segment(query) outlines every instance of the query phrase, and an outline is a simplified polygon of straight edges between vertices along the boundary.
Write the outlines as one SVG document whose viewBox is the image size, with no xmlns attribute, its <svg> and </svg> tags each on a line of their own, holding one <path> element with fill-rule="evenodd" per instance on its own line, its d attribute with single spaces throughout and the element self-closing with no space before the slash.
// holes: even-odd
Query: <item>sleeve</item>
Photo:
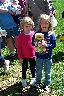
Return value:
<svg viewBox="0 0 64 96">
<path fill-rule="evenodd" d="M 56 47 L 56 37 L 54 33 L 50 38 L 50 42 L 47 43 L 47 47 L 48 49 L 52 49 Z"/>
<path fill-rule="evenodd" d="M 19 35 L 16 39 L 16 45 L 17 51 L 18 59 L 22 59 L 22 51 L 21 40 L 20 36 Z"/>
</svg>

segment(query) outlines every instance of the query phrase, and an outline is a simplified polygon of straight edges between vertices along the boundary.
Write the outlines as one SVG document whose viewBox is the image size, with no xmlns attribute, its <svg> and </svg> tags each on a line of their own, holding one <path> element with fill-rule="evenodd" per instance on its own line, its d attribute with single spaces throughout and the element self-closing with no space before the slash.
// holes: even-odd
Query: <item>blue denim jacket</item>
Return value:
<svg viewBox="0 0 64 96">
<path fill-rule="evenodd" d="M 43 53 L 36 52 L 36 57 L 42 59 L 51 59 L 52 57 L 52 49 L 56 47 L 56 36 L 53 32 L 49 31 L 50 32 L 44 32 L 43 35 L 44 33 L 44 38 L 47 42 L 47 48 L 46 46 L 47 52 L 41 52 Z M 35 44 L 34 39 L 35 41 L 35 35 L 33 38 L 33 46 Z M 39 30 L 37 33 L 41 33 Z"/>
</svg>

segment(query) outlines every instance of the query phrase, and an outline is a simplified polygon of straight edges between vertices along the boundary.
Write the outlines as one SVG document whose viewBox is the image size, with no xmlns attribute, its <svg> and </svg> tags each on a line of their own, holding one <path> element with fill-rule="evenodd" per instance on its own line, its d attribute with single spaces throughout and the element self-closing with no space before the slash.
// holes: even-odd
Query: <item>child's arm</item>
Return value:
<svg viewBox="0 0 64 96">
<path fill-rule="evenodd" d="M 50 50 L 51 47 L 52 49 L 56 47 L 56 37 L 54 33 L 51 37 L 50 44 L 48 42 L 47 46 Z"/>
<path fill-rule="evenodd" d="M 49 49 L 52 49 L 56 47 L 56 36 L 54 34 L 50 37 L 50 41 L 48 42 L 44 41 L 43 44 L 43 46 Z"/>
</svg>

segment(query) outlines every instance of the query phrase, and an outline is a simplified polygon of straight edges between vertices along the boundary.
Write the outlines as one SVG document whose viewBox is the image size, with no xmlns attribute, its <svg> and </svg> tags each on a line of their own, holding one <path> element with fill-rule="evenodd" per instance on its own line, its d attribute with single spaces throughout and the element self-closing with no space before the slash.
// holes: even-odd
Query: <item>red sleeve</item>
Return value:
<svg viewBox="0 0 64 96">
<path fill-rule="evenodd" d="M 22 46 L 21 42 L 22 44 L 21 40 L 22 42 L 20 34 L 16 39 L 16 45 L 17 51 L 18 59 L 22 59 L 22 47 L 21 44 Z"/>
</svg>

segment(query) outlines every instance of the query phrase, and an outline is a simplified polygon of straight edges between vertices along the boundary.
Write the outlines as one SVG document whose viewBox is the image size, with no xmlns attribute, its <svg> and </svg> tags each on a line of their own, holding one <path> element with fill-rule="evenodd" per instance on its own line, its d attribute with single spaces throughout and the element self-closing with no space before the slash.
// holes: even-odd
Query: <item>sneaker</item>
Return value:
<svg viewBox="0 0 64 96">
<path fill-rule="evenodd" d="M 43 86 L 43 90 L 49 92 L 50 92 L 50 90 L 48 86 Z"/>
<path fill-rule="evenodd" d="M 32 78 L 30 84 L 30 85 L 34 86 L 36 81 L 36 79 L 34 78 Z"/>
<path fill-rule="evenodd" d="M 22 86 L 25 87 L 27 86 L 26 79 L 22 79 Z"/>
<path fill-rule="evenodd" d="M 50 90 L 48 86 L 46 86 L 45 89 L 45 91 L 50 92 Z"/>
<path fill-rule="evenodd" d="M 4 71 L 8 71 L 9 70 L 9 66 L 10 62 L 9 60 L 5 60 L 4 65 Z"/>
</svg>

